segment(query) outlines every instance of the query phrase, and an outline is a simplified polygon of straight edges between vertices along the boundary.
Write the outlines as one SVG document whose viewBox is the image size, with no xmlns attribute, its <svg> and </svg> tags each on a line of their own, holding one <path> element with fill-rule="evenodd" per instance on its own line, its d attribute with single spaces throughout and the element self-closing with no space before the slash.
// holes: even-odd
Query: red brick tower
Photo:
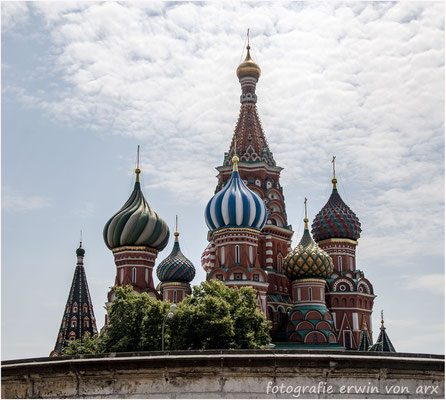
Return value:
<svg viewBox="0 0 446 400">
<path fill-rule="evenodd" d="M 240 99 L 241 104 L 239 116 L 229 150 L 225 155 L 223 165 L 217 168 L 219 173 L 216 193 L 223 189 L 232 176 L 231 159 L 237 154 L 239 158 L 238 169 L 240 176 L 246 186 L 260 197 L 267 207 L 268 217 L 266 223 L 261 232 L 252 235 L 246 231 L 243 237 L 240 232 L 232 237 L 233 244 L 240 242 L 253 243 L 252 250 L 256 252 L 251 256 L 259 270 L 259 277 L 264 276 L 268 283 L 267 294 L 267 312 L 269 319 L 273 322 L 272 334 L 274 338 L 278 335 L 284 339 L 287 322 L 286 315 L 288 309 L 292 306 L 290 281 L 284 274 L 282 268 L 282 261 L 291 249 L 292 227 L 288 224 L 283 193 L 280 183 L 280 173 L 282 168 L 277 166 L 267 142 L 258 114 L 256 105 L 257 99 L 255 91 L 261 71 L 258 65 L 251 59 L 249 42 L 245 61 L 237 67 L 237 75 L 241 85 L 242 93 Z M 219 241 L 224 240 L 216 235 L 209 235 L 208 239 L 210 243 L 203 254 L 202 261 L 203 268 L 208 272 L 208 279 L 216 277 L 213 268 L 218 266 L 218 255 L 216 254 Z"/>
<path fill-rule="evenodd" d="M 356 256 L 356 248 L 361 230 L 361 225 L 355 214 L 344 202 L 337 191 L 335 174 L 334 157 L 333 162 L 333 191 L 327 203 L 316 216 L 312 225 L 312 234 L 319 247 L 327 252 L 332 258 L 334 265 L 334 270 L 331 278 L 326 280 L 328 287 L 326 297 L 327 306 L 332 311 L 338 342 L 347 349 L 359 349 L 362 329 L 365 320 L 372 340 L 372 331 L 371 316 L 375 297 L 372 284 L 364 277 L 364 273 L 357 269 Z"/>
</svg>

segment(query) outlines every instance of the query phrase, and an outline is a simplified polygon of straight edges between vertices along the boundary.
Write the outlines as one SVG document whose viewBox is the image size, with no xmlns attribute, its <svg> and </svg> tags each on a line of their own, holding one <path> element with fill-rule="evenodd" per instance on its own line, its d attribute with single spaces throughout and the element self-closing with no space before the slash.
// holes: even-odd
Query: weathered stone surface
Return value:
<svg viewBox="0 0 446 400">
<path fill-rule="evenodd" d="M 2 397 L 7 398 L 255 398 L 288 398 L 292 399 L 333 398 L 444 398 L 444 356 L 422 355 L 397 353 L 391 354 L 332 351 L 280 350 L 243 351 L 159 352 L 130 354 L 126 353 L 86 356 L 31 359 L 6 361 L 2 363 Z"/>
</svg>

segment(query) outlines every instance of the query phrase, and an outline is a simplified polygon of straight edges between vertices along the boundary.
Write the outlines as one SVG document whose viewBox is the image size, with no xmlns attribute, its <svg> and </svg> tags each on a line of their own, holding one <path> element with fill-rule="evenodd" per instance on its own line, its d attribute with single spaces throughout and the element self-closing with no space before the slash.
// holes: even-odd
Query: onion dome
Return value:
<svg viewBox="0 0 446 400">
<path fill-rule="evenodd" d="M 175 231 L 175 242 L 172 251 L 167 258 L 162 261 L 158 266 L 156 271 L 158 279 L 162 282 L 179 282 L 188 283 L 192 281 L 195 275 L 195 268 L 190 260 L 189 260 L 181 253 L 178 237 L 179 233 Z"/>
<path fill-rule="evenodd" d="M 336 185 L 337 181 L 335 177 L 332 179 L 333 187 L 333 191 L 328 201 L 315 218 L 312 225 L 312 232 L 313 236 L 317 242 L 327 239 L 334 238 L 344 238 L 354 240 L 356 241 L 360 236 L 361 229 L 361 225 L 355 213 L 344 203 L 337 190 Z"/>
<path fill-rule="evenodd" d="M 207 272 L 209 272 L 211 269 L 213 264 L 213 260 L 211 259 L 212 251 L 213 246 L 212 243 L 208 243 L 207 247 L 205 249 L 202 254 L 201 258 L 201 262 L 203 269 Z"/>
<path fill-rule="evenodd" d="M 234 156 L 232 160 L 233 164 L 233 172 L 231 177 L 223 189 L 216 193 L 208 203 L 205 210 L 205 218 L 208 228 L 213 231 L 229 227 L 240 227 L 256 229 L 260 231 L 266 223 L 267 217 L 267 209 L 262 199 L 255 193 L 249 189 L 241 179 L 238 172 L 238 157 Z"/>
<path fill-rule="evenodd" d="M 314 242 L 309 232 L 308 225 L 308 218 L 304 217 L 305 227 L 304 233 L 300 242 L 286 257 L 284 260 L 284 274 L 291 280 L 307 278 L 321 278 L 325 279 L 330 278 L 333 270 L 333 263 L 331 257 Z"/>
<path fill-rule="evenodd" d="M 79 247 L 76 251 L 76 255 L 79 256 L 83 256 L 85 255 L 85 251 L 82 247 L 82 243 L 81 241 Z"/>
<path fill-rule="evenodd" d="M 250 52 L 250 46 L 248 43 L 247 50 L 247 54 L 245 59 L 238 67 L 236 71 L 237 76 L 239 80 L 246 77 L 250 77 L 254 78 L 258 80 L 261 74 L 261 70 L 259 66 L 251 59 Z"/>
<path fill-rule="evenodd" d="M 124 205 L 106 224 L 103 231 L 103 236 L 105 243 L 109 249 L 112 249 L 124 246 L 141 246 L 150 247 L 160 251 L 166 247 L 169 237 L 169 228 L 165 221 L 149 206 L 142 193 L 139 178 L 140 170 L 138 167 L 135 171 L 136 175 L 136 180 L 133 192 L 130 197 Z"/>
</svg>

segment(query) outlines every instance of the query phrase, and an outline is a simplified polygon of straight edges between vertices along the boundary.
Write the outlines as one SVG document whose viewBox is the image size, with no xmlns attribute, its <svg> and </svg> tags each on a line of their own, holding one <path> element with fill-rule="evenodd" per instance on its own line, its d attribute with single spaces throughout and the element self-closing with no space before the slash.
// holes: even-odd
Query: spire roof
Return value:
<svg viewBox="0 0 446 400">
<path fill-rule="evenodd" d="M 369 351 L 390 352 L 396 352 L 396 351 L 389 338 L 386 332 L 386 329 L 384 325 L 383 312 L 381 312 L 381 316 L 382 316 L 380 332 L 379 336 L 375 344 L 371 347 Z"/>
<path fill-rule="evenodd" d="M 93 335 L 97 333 L 96 321 L 94 315 L 93 306 L 90 295 L 85 270 L 83 264 L 83 260 L 85 251 L 81 246 L 76 250 L 77 258 L 77 262 L 67 302 L 65 308 L 55 347 L 50 356 L 61 355 L 63 348 L 68 340 L 82 338 L 86 334 Z"/>
<path fill-rule="evenodd" d="M 257 97 L 255 91 L 257 82 L 260 76 L 260 68 L 252 59 L 250 53 L 251 48 L 248 42 L 246 58 L 237 68 L 237 75 L 241 85 L 242 93 L 240 98 L 241 104 L 240 112 L 233 136 L 229 151 L 225 154 L 224 165 L 230 165 L 232 157 L 236 154 L 235 147 L 241 162 L 247 162 L 251 163 L 258 162 L 264 162 L 268 165 L 272 166 L 276 166 L 272 153 L 269 148 L 256 107 Z"/>
<path fill-rule="evenodd" d="M 369 333 L 367 327 L 366 321 L 364 315 L 363 316 L 363 326 L 360 338 L 359 346 L 358 347 L 358 351 L 368 351 L 368 350 L 372 344 Z"/>
</svg>

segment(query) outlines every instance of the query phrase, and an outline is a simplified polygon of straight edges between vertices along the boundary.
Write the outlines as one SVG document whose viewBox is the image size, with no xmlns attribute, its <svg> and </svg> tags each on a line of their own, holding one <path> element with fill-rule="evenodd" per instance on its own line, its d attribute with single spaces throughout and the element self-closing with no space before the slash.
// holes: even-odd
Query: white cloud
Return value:
<svg viewBox="0 0 446 400">
<path fill-rule="evenodd" d="M 428 292 L 433 294 L 438 295 L 444 296 L 445 288 L 445 283 L 444 274 L 426 274 L 426 275 L 406 277 L 405 288 L 409 290 L 420 290 L 424 292 L 428 291 Z"/>
<path fill-rule="evenodd" d="M 5 212 L 14 213 L 19 213 L 32 211 L 50 207 L 52 205 L 52 201 L 47 197 L 43 196 L 29 195 L 24 195 L 20 193 L 14 189 L 7 186 L 2 188 L 2 208 Z"/>
<path fill-rule="evenodd" d="M 2 32 L 11 32 L 17 27 L 23 26 L 27 22 L 29 18 L 29 12 L 27 2 L 23 1 L 5 1 L 1 3 L 1 24 Z"/>
<path fill-rule="evenodd" d="M 88 201 L 84 201 L 80 206 L 74 208 L 72 212 L 76 215 L 80 217 L 85 218 L 93 216 L 95 212 L 95 206 L 92 202 Z"/>
<path fill-rule="evenodd" d="M 239 85 L 235 75 L 246 27 L 251 27 L 254 55 L 263 70 L 257 90 L 259 113 L 276 160 L 284 169 L 282 179 L 289 208 L 297 206 L 290 201 L 307 195 L 312 201 L 313 214 L 321 208 L 329 193 L 323 193 L 330 181 L 331 155 L 337 155 L 341 194 L 363 222 L 361 254 L 370 261 L 382 263 L 381 253 L 400 266 L 406 265 L 430 242 L 432 254 L 443 255 L 444 186 L 443 182 L 444 112 L 444 37 L 443 3 L 371 2 L 325 4 L 317 3 L 157 3 L 150 5 L 139 3 L 36 3 L 31 8 L 46 21 L 54 47 L 42 60 L 52 60 L 46 66 L 49 77 L 55 73 L 62 78 L 43 93 L 29 93 L 22 88 L 16 89 L 17 97 L 28 105 L 34 104 L 66 125 L 83 125 L 94 131 L 141 138 L 144 181 L 150 188 L 165 188 L 175 197 L 180 192 L 182 202 L 197 202 L 203 206 L 212 194 L 216 184 L 213 166 L 220 165 L 229 145 L 238 112 Z"/>
</svg>

